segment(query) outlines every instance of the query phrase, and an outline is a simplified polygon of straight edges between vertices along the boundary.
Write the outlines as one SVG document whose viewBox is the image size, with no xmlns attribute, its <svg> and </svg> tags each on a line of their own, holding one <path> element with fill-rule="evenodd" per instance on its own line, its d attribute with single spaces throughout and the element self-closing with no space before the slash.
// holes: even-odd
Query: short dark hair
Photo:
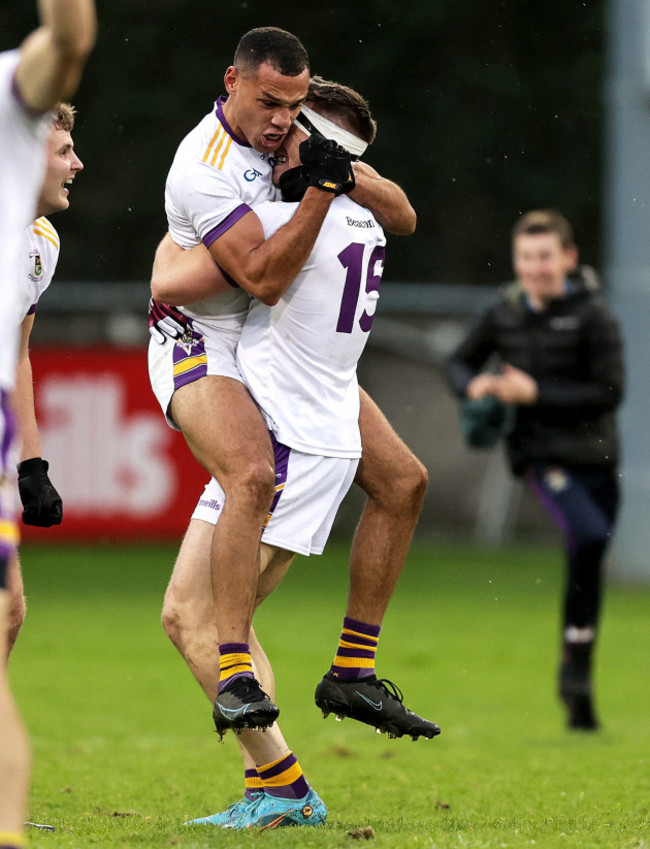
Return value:
<svg viewBox="0 0 650 849">
<path fill-rule="evenodd" d="M 282 75 L 294 77 L 300 75 L 305 69 L 309 69 L 309 58 L 306 50 L 298 38 L 285 30 L 275 27 L 261 27 L 249 31 L 240 40 L 235 53 L 233 64 L 242 73 L 251 73 L 256 72 L 262 63 L 267 62 Z"/>
<path fill-rule="evenodd" d="M 512 232 L 512 242 L 518 235 L 533 235 L 543 233 L 556 233 L 559 237 L 562 246 L 565 250 L 576 247 L 572 228 L 567 219 L 554 209 L 540 209 L 530 211 L 522 216 L 515 225 Z"/>
<path fill-rule="evenodd" d="M 310 82 L 306 103 L 327 118 L 345 125 L 344 127 L 370 145 L 376 137 L 377 127 L 376 121 L 372 118 L 368 102 L 357 92 L 349 87 L 323 78 L 319 76 L 313 76 Z"/>
</svg>

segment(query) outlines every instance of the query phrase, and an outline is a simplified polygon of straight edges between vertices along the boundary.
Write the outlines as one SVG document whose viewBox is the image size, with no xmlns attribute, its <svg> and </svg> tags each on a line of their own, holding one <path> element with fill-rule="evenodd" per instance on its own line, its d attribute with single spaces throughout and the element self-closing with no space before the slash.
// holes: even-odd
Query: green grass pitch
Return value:
<svg viewBox="0 0 650 849">
<path fill-rule="evenodd" d="M 555 693 L 561 563 L 559 551 L 521 547 L 491 552 L 445 544 L 415 546 L 386 617 L 378 652 L 378 673 L 401 686 L 408 706 L 440 723 L 443 734 L 433 741 L 390 740 L 353 721 L 323 720 L 313 703 L 313 691 L 334 655 L 347 593 L 346 547 L 333 543 L 324 557 L 298 560 L 279 591 L 257 614 L 256 625 L 275 667 L 282 728 L 308 779 L 329 806 L 327 827 L 243 833 L 183 826 L 184 820 L 222 810 L 242 794 L 242 769 L 232 734 L 220 745 L 212 727 L 210 706 L 161 629 L 158 612 L 175 553 L 171 547 L 25 548 L 22 557 L 30 611 L 10 665 L 12 686 L 30 732 L 34 757 L 30 820 L 55 825 L 56 833 L 29 830 L 30 845 L 39 849 L 138 847 L 239 847 L 258 844 L 287 847 L 346 847 L 357 843 L 350 832 L 371 826 L 374 847 L 425 847 L 429 849 L 503 847 L 642 849 L 650 846 L 650 676 L 647 672 L 649 589 L 609 587 L 597 666 L 598 704 L 604 728 L 598 734 L 568 733 Z"/>
</svg>

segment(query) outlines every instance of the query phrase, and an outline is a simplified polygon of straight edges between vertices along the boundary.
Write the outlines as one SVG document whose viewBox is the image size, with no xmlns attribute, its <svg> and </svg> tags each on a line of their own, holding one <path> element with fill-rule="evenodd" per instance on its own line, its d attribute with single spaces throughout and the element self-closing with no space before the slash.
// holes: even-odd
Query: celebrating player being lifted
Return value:
<svg viewBox="0 0 650 849">
<path fill-rule="evenodd" d="M 237 348 L 237 366 L 271 433 L 276 469 L 276 493 L 262 536 L 262 567 L 257 604 L 278 585 L 296 553 L 321 554 L 340 502 L 352 483 L 361 453 L 359 422 L 360 395 L 355 370 L 372 325 L 383 268 L 385 237 L 371 211 L 342 196 L 332 204 L 306 265 L 275 306 L 253 300 Z M 219 689 L 213 661 L 213 646 L 221 639 L 210 594 L 209 554 L 213 528 L 220 520 L 227 497 L 213 478 L 197 506 L 181 549 L 166 596 L 163 616 L 167 630 L 210 698 Z M 264 734 L 252 729 L 242 730 L 239 739 L 244 754 L 246 789 L 244 798 L 222 813 L 194 821 L 235 828 L 297 824 L 318 826 L 326 817 L 325 805 L 310 787 L 276 724 Z M 300 165 L 300 156 L 311 151 L 315 135 L 335 140 L 356 158 L 375 138 L 375 125 L 365 101 L 351 89 L 315 78 L 311 82 L 308 98 L 277 156 L 273 179 L 280 182 L 284 199 L 298 201 L 307 188 L 309 168 Z M 377 699 L 378 688 L 389 709 L 373 722 L 392 735 L 434 736 L 440 729 L 404 709 L 371 675 L 358 681 L 358 673 L 372 672 L 375 640 L 357 633 L 348 640 L 355 648 L 341 651 L 340 672 L 357 672 L 354 684 L 359 707 Z M 164 280 L 154 274 L 154 288 L 176 303 L 185 296 L 201 297 L 225 287 L 206 251 L 200 247 L 189 253 L 181 251 L 167 238 L 159 249 L 155 271 L 164 263 Z M 296 213 L 296 203 L 264 202 L 253 207 L 268 239 Z M 253 660 L 270 694 L 274 688 L 271 666 L 251 630 Z M 330 675 L 322 698 L 325 707 L 337 711 L 341 681 Z M 217 701 L 214 718 L 220 732 L 228 727 Z"/>
<path fill-rule="evenodd" d="M 171 234 L 177 243 L 186 249 L 202 242 L 236 287 L 208 298 L 180 297 L 180 325 L 174 330 L 173 310 L 158 303 L 166 297 L 154 285 L 150 322 L 154 337 L 163 343 L 160 350 L 150 344 L 150 370 L 169 424 L 181 429 L 193 453 L 226 490 L 226 502 L 210 546 L 215 616 L 219 626 L 221 678 L 214 708 L 220 725 L 227 720 L 232 727 L 271 725 L 279 711 L 251 675 L 249 636 L 258 583 L 259 539 L 274 494 L 274 459 L 267 429 L 241 380 L 234 353 L 251 294 L 270 304 L 282 295 L 304 263 L 335 194 L 352 189 L 349 152 L 344 157 L 331 141 L 313 136 L 304 157 L 310 185 L 291 220 L 265 241 L 259 218 L 250 212 L 250 204 L 273 197 L 269 154 L 278 150 L 306 98 L 309 78 L 306 51 L 293 35 L 271 27 L 246 33 L 225 76 L 228 98 L 217 100 L 215 108 L 179 146 L 167 183 L 166 206 Z M 388 696 L 374 678 L 374 659 L 364 656 L 363 662 L 344 660 L 352 632 L 357 661 L 376 645 L 383 617 L 405 559 L 427 485 L 427 472 L 392 429 L 375 404 L 361 392 L 360 424 L 364 451 L 355 479 L 369 497 L 351 549 L 350 595 L 336 662 L 319 690 L 319 702 L 327 710 L 336 689 L 337 713 L 381 725 L 382 711 L 370 717 L 360 709 L 354 677 L 365 677 L 368 687 L 375 687 L 375 702 L 385 707 L 400 703 L 405 731 L 412 727 L 413 716 L 397 698 Z M 352 173 L 357 183 L 350 196 L 368 208 L 390 233 L 411 233 L 415 215 L 400 187 L 382 178 L 370 167 L 356 163 Z M 161 329 L 181 337 L 176 345 L 166 341 Z"/>
<path fill-rule="evenodd" d="M 71 95 L 76 89 L 86 60 L 94 44 L 96 27 L 94 2 L 90 0 L 42 0 L 38 3 L 41 26 L 26 39 L 19 49 L 0 54 L 0 146 L 2 150 L 0 169 L 0 266 L 4 278 L 0 303 L 0 427 L 2 450 L 0 457 L 0 657 L 4 658 L 8 604 L 7 581 L 8 565 L 14 555 L 18 534 L 15 522 L 16 454 L 15 425 L 9 398 L 14 388 L 18 347 L 20 253 L 23 231 L 33 219 L 45 164 L 45 144 L 51 118 L 47 113 L 58 101 Z M 6 663 L 0 663 L 0 844 L 9 849 L 24 845 L 23 825 L 26 811 L 29 764 L 28 743 L 9 690 L 6 674 Z"/>
</svg>

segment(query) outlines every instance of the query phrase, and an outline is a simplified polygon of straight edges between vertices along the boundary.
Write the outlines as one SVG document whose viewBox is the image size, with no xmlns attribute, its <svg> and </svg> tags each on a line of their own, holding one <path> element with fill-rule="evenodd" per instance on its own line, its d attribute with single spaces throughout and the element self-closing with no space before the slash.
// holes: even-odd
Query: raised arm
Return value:
<svg viewBox="0 0 650 849">
<path fill-rule="evenodd" d="M 206 248 L 201 244 L 189 250 L 183 249 L 174 242 L 170 235 L 166 234 L 157 248 L 152 271 L 151 288 L 152 296 L 156 301 L 173 306 L 178 306 L 207 298 L 227 291 L 231 288 Z"/>
<path fill-rule="evenodd" d="M 410 235 L 415 231 L 417 216 L 404 191 L 395 183 L 383 177 L 371 166 L 366 163 L 360 161 L 354 163 L 353 168 L 357 184 L 350 194 L 351 198 L 361 205 L 367 207 L 386 231 L 394 235 Z"/>
<path fill-rule="evenodd" d="M 220 179 L 219 172 L 202 162 L 194 162 L 176 175 L 175 180 L 183 180 L 182 191 L 189 197 L 193 227 L 229 281 L 238 285 L 248 293 L 269 305 L 276 304 L 301 270 L 312 250 L 324 219 L 334 198 L 348 187 L 351 164 L 350 153 L 330 140 L 315 135 L 300 144 L 300 158 L 309 171 L 305 179 L 307 187 L 297 208 L 292 207 L 284 224 L 265 240 L 265 231 L 259 217 L 233 193 L 233 187 Z M 211 198 L 222 198 L 230 209 L 225 218 L 213 214 Z M 211 193 L 206 191 L 207 180 L 212 187 Z"/>
<path fill-rule="evenodd" d="M 86 60 L 94 45 L 96 36 L 96 14 L 94 0 L 40 0 L 39 7 L 41 26 L 26 39 L 21 47 L 21 58 L 16 71 L 15 80 L 18 91 L 26 106 L 36 112 L 44 112 L 53 107 L 58 101 L 68 99 L 77 89 Z"/>
</svg>

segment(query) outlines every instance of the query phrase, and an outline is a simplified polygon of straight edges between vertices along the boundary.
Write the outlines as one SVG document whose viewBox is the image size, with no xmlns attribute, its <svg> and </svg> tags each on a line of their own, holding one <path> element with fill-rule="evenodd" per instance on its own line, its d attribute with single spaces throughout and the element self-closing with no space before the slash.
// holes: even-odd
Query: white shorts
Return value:
<svg viewBox="0 0 650 849">
<path fill-rule="evenodd" d="M 162 345 L 150 338 L 148 354 L 149 375 L 152 388 L 170 427 L 180 430 L 169 414 L 169 408 L 174 390 L 208 375 L 224 376 L 243 382 L 236 364 L 236 349 L 242 329 L 224 327 L 215 332 L 213 328 L 205 327 L 200 320 L 190 319 L 191 326 L 181 339 L 173 340 L 168 337 Z"/>
<path fill-rule="evenodd" d="M 322 554 L 338 509 L 353 481 L 359 460 L 355 459 L 327 457 L 300 453 L 274 441 L 276 469 L 276 492 L 261 539 L 266 544 L 305 555 Z M 191 519 L 199 519 L 217 525 L 225 501 L 225 494 L 217 480 L 212 477 L 197 505 Z"/>
</svg>

